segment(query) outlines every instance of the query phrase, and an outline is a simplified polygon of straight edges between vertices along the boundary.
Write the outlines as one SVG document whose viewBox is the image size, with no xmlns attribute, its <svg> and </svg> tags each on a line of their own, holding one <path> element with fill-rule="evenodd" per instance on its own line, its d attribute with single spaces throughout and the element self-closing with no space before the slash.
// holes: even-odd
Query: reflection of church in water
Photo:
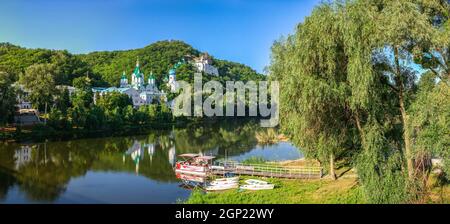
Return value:
<svg viewBox="0 0 450 224">
<path fill-rule="evenodd" d="M 127 157 L 131 158 L 131 159 L 135 165 L 135 170 L 136 174 L 139 174 L 139 166 L 142 160 L 143 161 L 147 156 L 150 161 L 151 162 L 155 153 L 156 147 L 158 144 L 157 142 L 149 143 L 142 143 L 144 142 L 138 140 L 134 140 L 134 142 L 132 146 L 123 154 L 123 163 L 125 163 L 127 159 Z M 172 167 L 175 164 L 176 160 L 176 153 L 175 144 L 171 144 L 170 148 L 167 150 L 168 156 L 168 161 Z M 163 150 L 165 151 L 164 147 Z"/>
<path fill-rule="evenodd" d="M 32 160 L 32 154 L 33 148 L 27 145 L 23 145 L 25 146 L 21 146 L 21 148 L 17 150 L 15 150 L 14 157 L 13 156 L 15 163 L 15 169 L 17 170 L 22 166 L 28 163 Z"/>
</svg>

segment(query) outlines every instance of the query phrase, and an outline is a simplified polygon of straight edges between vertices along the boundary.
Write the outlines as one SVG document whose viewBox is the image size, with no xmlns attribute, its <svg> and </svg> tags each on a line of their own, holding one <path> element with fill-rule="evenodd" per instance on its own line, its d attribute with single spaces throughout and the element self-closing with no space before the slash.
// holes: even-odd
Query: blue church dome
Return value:
<svg viewBox="0 0 450 224">
<path fill-rule="evenodd" d="M 175 73 L 175 68 L 174 70 L 173 68 L 169 70 L 169 75 L 175 75 L 176 71 Z"/>
</svg>

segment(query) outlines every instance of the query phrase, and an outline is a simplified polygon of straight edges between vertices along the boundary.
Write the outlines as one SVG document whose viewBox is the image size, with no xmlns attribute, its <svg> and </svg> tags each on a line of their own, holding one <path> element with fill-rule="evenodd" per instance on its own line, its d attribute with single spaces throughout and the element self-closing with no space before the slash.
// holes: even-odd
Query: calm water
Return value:
<svg viewBox="0 0 450 224">
<path fill-rule="evenodd" d="M 187 129 L 176 129 L 169 131 L 156 131 L 146 135 L 76 140 L 60 142 L 51 142 L 36 144 L 12 144 L 0 143 L 0 203 L 175 203 L 179 200 L 185 200 L 189 195 L 191 191 L 182 187 L 172 168 L 178 154 L 193 152 L 208 155 L 214 155 L 221 159 L 243 160 L 252 157 L 261 157 L 267 160 L 281 160 L 296 159 L 303 156 L 298 149 L 288 143 L 280 143 L 273 145 L 258 145 L 254 136 L 257 126 L 252 123 L 241 124 L 209 125 Z"/>
</svg>

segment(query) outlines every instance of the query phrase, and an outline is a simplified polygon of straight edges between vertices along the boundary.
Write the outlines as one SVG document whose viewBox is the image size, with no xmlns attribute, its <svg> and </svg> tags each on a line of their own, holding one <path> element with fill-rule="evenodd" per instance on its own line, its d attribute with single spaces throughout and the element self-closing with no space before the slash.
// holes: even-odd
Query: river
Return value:
<svg viewBox="0 0 450 224">
<path fill-rule="evenodd" d="M 95 138 L 53 142 L 21 144 L 13 143 L 0 143 L 0 203 L 176 203 L 189 197 L 191 191 L 182 187 L 180 180 L 176 176 L 172 168 L 177 159 L 177 155 L 184 153 L 202 153 L 206 155 L 213 155 L 219 159 L 227 159 L 240 161 L 253 157 L 257 157 L 275 161 L 297 159 L 303 156 L 299 150 L 288 142 L 282 142 L 270 145 L 258 145 L 255 136 L 255 130 L 261 129 L 254 122 L 227 122 L 226 123 L 205 125 L 193 127 L 160 131 L 153 131 L 144 135 L 120 137 Z"/>
</svg>

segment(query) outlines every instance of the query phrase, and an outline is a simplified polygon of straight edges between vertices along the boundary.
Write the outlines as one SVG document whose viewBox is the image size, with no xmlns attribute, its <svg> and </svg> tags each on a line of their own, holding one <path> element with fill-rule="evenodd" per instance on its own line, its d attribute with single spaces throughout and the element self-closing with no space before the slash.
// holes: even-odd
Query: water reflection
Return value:
<svg viewBox="0 0 450 224">
<path fill-rule="evenodd" d="M 15 164 L 15 168 L 16 170 L 20 168 L 22 166 L 31 161 L 31 153 L 33 148 L 27 145 L 23 146 L 21 146 L 20 149 L 16 150 L 14 156 Z"/>
<path fill-rule="evenodd" d="M 205 155 L 215 155 L 219 157 L 240 158 L 253 150 L 260 150 L 253 133 L 258 129 L 257 124 L 251 122 L 242 124 L 229 122 L 221 125 L 214 124 L 167 131 L 157 131 L 141 136 L 102 138 L 33 144 L 26 144 L 0 143 L 0 202 L 7 203 L 30 203 L 34 202 L 69 203 L 79 202 L 86 203 L 174 203 L 179 198 L 183 198 L 189 196 L 189 191 L 179 187 L 180 181 L 176 176 L 172 168 L 176 161 L 177 154 L 188 153 L 201 153 Z M 296 155 L 283 159 L 294 159 L 300 155 Z M 291 147 L 290 151 L 299 152 L 295 148 Z M 126 192 L 132 192 L 135 196 Z"/>
</svg>

